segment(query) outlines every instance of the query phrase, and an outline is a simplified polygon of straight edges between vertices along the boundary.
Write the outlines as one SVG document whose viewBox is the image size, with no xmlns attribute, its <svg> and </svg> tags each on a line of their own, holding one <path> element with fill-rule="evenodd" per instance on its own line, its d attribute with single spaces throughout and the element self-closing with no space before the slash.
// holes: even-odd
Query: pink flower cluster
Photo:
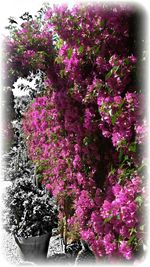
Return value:
<svg viewBox="0 0 150 267">
<path fill-rule="evenodd" d="M 82 227 L 81 235 L 83 239 L 87 240 L 96 254 L 100 256 L 105 254 L 108 255 L 113 255 L 118 257 L 123 256 L 127 259 L 131 259 L 133 257 L 132 244 L 133 239 L 137 246 L 138 242 L 138 236 L 137 231 L 140 219 L 138 215 L 139 205 L 139 196 L 143 195 L 141 182 L 141 178 L 136 175 L 131 179 L 126 182 L 121 183 L 117 182 L 117 173 L 115 173 L 115 184 L 109 176 L 106 181 L 107 189 L 104 196 L 100 191 L 95 193 L 95 197 L 90 197 L 89 193 L 82 191 L 78 201 L 76 209 L 77 217 Z"/>
<path fill-rule="evenodd" d="M 131 144 L 134 135 L 137 135 L 136 140 L 141 143 L 145 140 L 146 134 L 146 129 L 142 123 L 144 110 L 141 110 L 142 102 L 141 104 L 140 98 L 142 98 L 142 95 L 135 93 L 131 93 L 127 92 L 124 97 L 119 96 L 121 95 L 109 96 L 102 92 L 101 92 L 97 98 L 97 102 L 99 110 L 101 117 L 101 122 L 98 127 L 102 130 L 103 135 L 107 138 L 111 137 L 114 147 L 118 147 L 123 144 L 124 144 L 126 148 Z M 138 124 L 141 123 L 141 125 Z"/>
</svg>

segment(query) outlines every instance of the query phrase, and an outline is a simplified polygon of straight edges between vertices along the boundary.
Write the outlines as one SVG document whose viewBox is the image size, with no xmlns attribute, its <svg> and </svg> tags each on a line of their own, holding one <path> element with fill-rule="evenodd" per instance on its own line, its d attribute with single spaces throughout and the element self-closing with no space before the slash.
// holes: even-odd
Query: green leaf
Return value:
<svg viewBox="0 0 150 267">
<path fill-rule="evenodd" d="M 117 149 L 118 150 L 122 147 L 126 146 L 127 142 L 125 139 L 122 139 L 119 143 Z"/>
<path fill-rule="evenodd" d="M 114 216 L 111 216 L 107 218 L 104 220 L 104 223 L 110 222 L 113 217 Z"/>
<path fill-rule="evenodd" d="M 37 174 L 43 171 L 43 166 L 37 166 L 36 169 L 36 174 Z"/>
<path fill-rule="evenodd" d="M 43 175 L 42 174 L 38 174 L 37 177 L 38 182 L 41 182 L 43 178 Z"/>
<path fill-rule="evenodd" d="M 81 53 L 84 51 L 84 46 L 80 46 L 78 50 L 80 54 Z"/>
<path fill-rule="evenodd" d="M 25 50 L 23 46 L 21 45 L 19 45 L 17 49 L 17 53 L 23 54 L 23 53 Z"/>
<path fill-rule="evenodd" d="M 129 59 L 127 57 L 124 61 L 126 65 L 129 65 Z"/>
<path fill-rule="evenodd" d="M 81 39 L 77 39 L 77 44 L 79 45 L 81 41 L 79 40 Z"/>
<path fill-rule="evenodd" d="M 63 44 L 63 40 L 61 38 L 59 39 L 54 39 L 58 42 L 56 42 L 56 46 L 59 50 L 61 48 Z"/>
<path fill-rule="evenodd" d="M 103 20 L 100 22 L 100 26 L 103 27 L 105 26 L 105 20 Z"/>
<path fill-rule="evenodd" d="M 137 231 L 135 228 L 132 228 L 128 231 L 130 231 L 130 235 L 132 235 L 138 232 Z"/>
<path fill-rule="evenodd" d="M 119 214 L 116 216 L 117 220 L 120 220 L 120 215 Z"/>
<path fill-rule="evenodd" d="M 72 55 L 73 49 L 71 47 L 68 51 L 67 55 L 68 59 L 70 59 Z"/>
<path fill-rule="evenodd" d="M 99 53 L 100 47 L 96 45 L 96 46 L 93 47 L 94 51 L 94 54 L 97 55 Z"/>
<path fill-rule="evenodd" d="M 113 125 L 115 124 L 117 117 L 118 116 L 114 115 L 111 117 L 111 121 Z"/>
<path fill-rule="evenodd" d="M 113 168 L 112 164 L 111 167 L 111 169 L 109 173 L 109 175 L 114 175 L 116 170 L 117 169 Z"/>
<path fill-rule="evenodd" d="M 62 63 L 63 60 L 61 56 L 59 56 L 55 58 L 55 62 L 58 64 Z"/>
<path fill-rule="evenodd" d="M 86 146 L 87 146 L 92 142 L 92 138 L 89 136 L 90 137 L 86 136 L 83 140 L 83 144 Z"/>
<path fill-rule="evenodd" d="M 129 151 L 132 152 L 136 152 L 136 144 L 135 143 L 131 143 L 129 147 Z"/>
<path fill-rule="evenodd" d="M 123 162 L 124 163 L 129 160 L 129 159 L 128 155 L 125 155 Z"/>
<path fill-rule="evenodd" d="M 113 73 L 118 71 L 119 67 L 120 66 L 114 66 L 107 74 L 105 77 L 106 80 L 110 78 L 113 74 Z"/>
<path fill-rule="evenodd" d="M 54 140 L 55 143 L 57 140 L 57 134 L 55 133 L 51 133 L 51 137 L 53 141 Z"/>
<path fill-rule="evenodd" d="M 65 75 L 66 75 L 65 70 L 61 69 L 63 70 L 60 70 L 60 75 L 62 79 Z"/>
<path fill-rule="evenodd" d="M 73 94 L 74 90 L 73 86 L 72 88 L 69 88 L 68 93 L 69 97 L 70 96 Z"/>
<path fill-rule="evenodd" d="M 71 164 L 71 159 L 69 158 L 67 159 L 66 160 L 66 161 L 69 167 Z"/>
<path fill-rule="evenodd" d="M 121 109 L 124 104 L 125 100 L 123 98 L 121 102 L 118 106 L 118 107 L 121 113 Z"/>
<path fill-rule="evenodd" d="M 110 70 L 105 77 L 106 80 L 110 78 L 112 76 L 112 72 Z"/>
<path fill-rule="evenodd" d="M 143 197 L 142 196 L 138 196 L 138 198 L 137 196 L 135 200 L 139 205 L 140 207 L 143 203 Z"/>
<path fill-rule="evenodd" d="M 122 148 L 120 148 L 119 155 L 119 161 L 121 161 L 122 160 L 123 152 Z"/>
<path fill-rule="evenodd" d="M 130 244 L 135 240 L 136 236 L 134 235 L 132 236 L 131 237 L 128 242 L 128 244 Z"/>
</svg>

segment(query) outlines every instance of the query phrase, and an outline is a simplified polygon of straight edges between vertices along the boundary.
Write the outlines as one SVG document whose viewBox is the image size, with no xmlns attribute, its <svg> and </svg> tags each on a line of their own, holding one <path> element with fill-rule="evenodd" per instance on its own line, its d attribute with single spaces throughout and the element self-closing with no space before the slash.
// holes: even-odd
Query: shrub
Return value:
<svg viewBox="0 0 150 267">
<path fill-rule="evenodd" d="M 45 233 L 50 232 L 57 226 L 57 207 L 53 197 L 52 199 L 48 194 L 40 190 L 34 185 L 32 180 L 25 177 L 24 178 L 20 178 L 15 181 L 12 186 L 7 189 L 6 195 L 4 199 L 6 204 L 6 213 L 3 214 L 6 215 L 6 222 L 7 228 L 11 233 L 16 235 L 19 237 L 24 237 L 26 238 L 30 236 L 36 236 L 41 235 Z"/>
</svg>

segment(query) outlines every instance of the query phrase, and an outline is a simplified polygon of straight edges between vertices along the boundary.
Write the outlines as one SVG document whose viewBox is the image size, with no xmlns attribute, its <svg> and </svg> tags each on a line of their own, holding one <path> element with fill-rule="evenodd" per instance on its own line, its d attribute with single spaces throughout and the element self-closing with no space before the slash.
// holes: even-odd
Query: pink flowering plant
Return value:
<svg viewBox="0 0 150 267">
<path fill-rule="evenodd" d="M 107 256 L 124 258 L 128 260 L 133 259 L 144 243 L 143 207 L 145 192 L 144 170 L 146 153 L 141 151 L 144 147 L 147 130 L 145 112 L 143 102 L 143 91 L 137 80 L 137 65 L 139 61 L 135 44 L 137 40 L 135 36 L 134 21 L 136 9 L 124 5 L 111 7 L 106 5 L 97 6 L 93 4 L 84 5 L 80 4 L 70 9 L 65 5 L 48 8 L 40 19 L 40 24 L 35 20 L 31 19 L 16 29 L 13 36 L 7 40 L 9 60 L 14 73 L 21 71 L 21 76 L 26 75 L 26 71 L 40 69 L 46 73 L 45 86 L 45 94 L 35 98 L 24 115 L 23 124 L 24 133 L 27 143 L 29 156 L 37 167 L 41 177 L 41 181 L 46 188 L 57 199 L 59 206 L 59 216 L 60 220 L 65 218 L 67 234 L 75 232 L 88 242 L 97 257 Z"/>
</svg>

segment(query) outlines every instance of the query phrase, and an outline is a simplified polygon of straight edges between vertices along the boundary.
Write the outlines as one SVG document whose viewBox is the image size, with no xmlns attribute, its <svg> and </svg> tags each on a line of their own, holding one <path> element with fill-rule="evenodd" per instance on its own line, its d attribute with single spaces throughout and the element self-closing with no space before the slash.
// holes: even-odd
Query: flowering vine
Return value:
<svg viewBox="0 0 150 267">
<path fill-rule="evenodd" d="M 136 40 L 131 28 L 135 10 L 126 6 L 97 6 L 90 4 L 85 6 L 80 4 L 70 9 L 65 5 L 49 8 L 44 14 L 44 20 L 40 19 L 40 24 L 35 20 L 30 20 L 23 24 L 7 42 L 9 48 L 8 53 L 10 57 L 9 63 L 16 73 L 21 71 L 24 76 L 29 69 L 42 69 L 47 75 L 45 82 L 46 91 L 45 95 L 35 99 L 24 116 L 23 127 L 27 142 L 29 156 L 36 165 L 43 184 L 57 199 L 60 206 L 60 218 L 65 216 L 68 232 L 78 231 L 81 237 L 89 243 L 98 257 L 106 255 L 123 257 L 129 260 L 135 255 L 143 241 L 142 208 L 145 194 L 143 172 L 144 159 L 140 152 L 145 142 L 146 130 L 146 121 L 143 103 L 143 91 L 137 84 L 137 69 L 138 59 L 134 45 Z"/>
</svg>

